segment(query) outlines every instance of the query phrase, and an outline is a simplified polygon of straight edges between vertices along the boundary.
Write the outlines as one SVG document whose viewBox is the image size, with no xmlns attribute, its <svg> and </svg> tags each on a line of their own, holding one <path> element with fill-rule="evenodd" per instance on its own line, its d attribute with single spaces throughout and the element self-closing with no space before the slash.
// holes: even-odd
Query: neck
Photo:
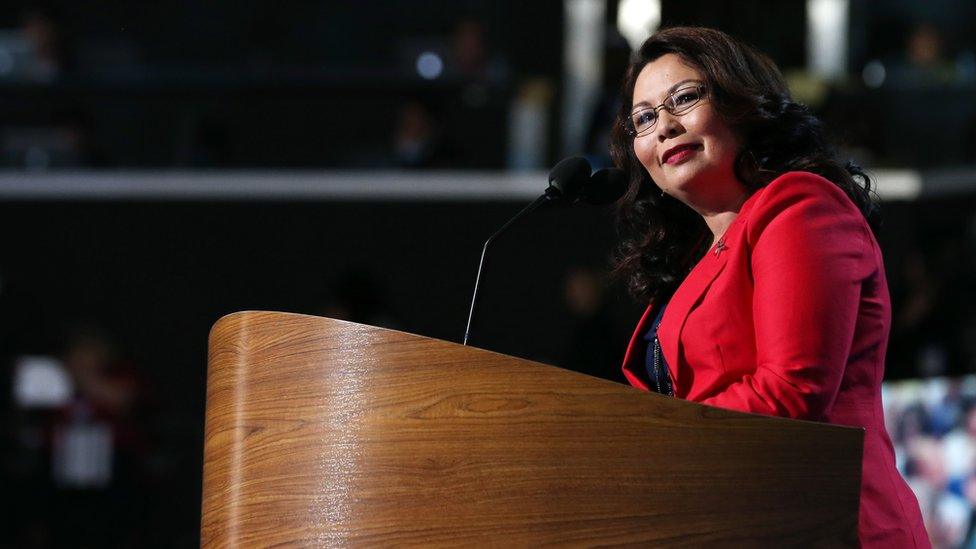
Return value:
<svg viewBox="0 0 976 549">
<path fill-rule="evenodd" d="M 738 211 L 730 211 L 713 214 L 713 215 L 704 217 L 705 222 L 713 236 L 712 245 L 714 245 L 722 236 L 738 215 Z"/>
<path fill-rule="evenodd" d="M 713 237 L 712 246 L 722 237 L 728 228 L 738 215 L 742 205 L 746 199 L 749 193 L 743 192 L 743 194 L 734 200 L 728 202 L 726 206 L 705 211 L 698 211 L 703 218 Z"/>
</svg>

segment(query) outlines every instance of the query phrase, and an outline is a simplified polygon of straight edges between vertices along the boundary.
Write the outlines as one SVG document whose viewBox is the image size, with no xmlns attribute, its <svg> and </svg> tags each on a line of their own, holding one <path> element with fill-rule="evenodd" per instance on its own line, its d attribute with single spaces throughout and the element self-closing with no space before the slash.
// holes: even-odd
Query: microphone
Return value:
<svg viewBox="0 0 976 549">
<path fill-rule="evenodd" d="M 612 203 L 624 194 L 627 186 L 626 177 L 622 171 L 614 168 L 602 169 L 591 175 L 591 164 L 583 157 L 570 157 L 559 162 L 549 173 L 549 185 L 543 194 L 519 212 L 486 240 L 483 246 L 462 345 L 467 345 L 478 298 L 481 278 L 484 268 L 487 249 L 492 242 L 519 219 L 546 203 L 559 203 L 572 204 L 581 200 L 589 204 L 599 205 Z"/>
<path fill-rule="evenodd" d="M 604 205 L 614 203 L 625 194 L 628 186 L 627 178 L 623 170 L 615 168 L 604 168 L 594 173 L 585 183 L 579 199 L 591 205 Z"/>
<path fill-rule="evenodd" d="M 543 196 L 547 197 L 548 201 L 557 201 L 571 203 L 575 202 L 582 194 L 584 186 L 589 179 L 592 170 L 590 163 L 583 157 L 569 157 L 556 164 L 549 173 L 549 185 Z"/>
</svg>

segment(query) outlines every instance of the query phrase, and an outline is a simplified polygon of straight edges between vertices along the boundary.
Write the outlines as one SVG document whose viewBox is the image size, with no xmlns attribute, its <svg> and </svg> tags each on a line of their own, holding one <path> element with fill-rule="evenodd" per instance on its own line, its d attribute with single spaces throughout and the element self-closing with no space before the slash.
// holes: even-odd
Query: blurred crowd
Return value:
<svg viewBox="0 0 976 549">
<path fill-rule="evenodd" d="M 165 480 L 165 455 L 154 445 L 151 437 L 153 408 L 152 389 L 145 383 L 139 368 L 100 326 L 79 323 L 66 333 L 63 345 L 54 356 L 17 356 L 11 370 L 11 407 L 4 416 L 10 442 L 3 459 L 4 485 L 8 500 L 13 502 L 2 542 L 18 547 L 135 547 L 148 545 L 151 518 L 160 516 L 150 512 Z"/>
<path fill-rule="evenodd" d="M 567 105 L 558 89 L 564 62 L 559 25 L 562 15 L 559 1 L 531 7 L 506 2 L 491 10 L 475 2 L 436 13 L 384 1 L 372 15 L 313 3 L 279 11 L 263 5 L 190 6 L 182 19 L 160 8 L 143 13 L 120 7 L 99 17 L 62 2 L 26 3 L 0 20 L 0 165 L 36 169 L 63 167 L 273 167 L 542 169 L 561 153 L 556 137 Z M 865 166 L 928 167 L 976 161 L 976 43 L 965 21 L 974 11 L 966 2 L 945 1 L 926 7 L 888 0 L 889 10 L 864 11 L 854 2 L 846 75 L 829 78 L 806 69 L 801 35 L 791 37 L 797 44 L 758 44 L 783 67 L 796 97 L 814 109 L 835 129 L 844 150 Z M 577 146 L 601 164 L 606 164 L 606 135 L 615 113 L 619 79 L 631 47 L 614 25 L 608 23 L 596 72 L 604 82 L 593 103 L 571 106 L 589 111 L 587 130 Z M 684 24 L 697 13 L 709 24 L 707 5 L 697 0 L 679 5 L 662 2 L 665 25 L 670 11 Z M 745 19 L 727 23 L 749 39 L 756 23 Z M 910 138 L 920 125 L 939 128 L 924 139 Z M 751 0 L 740 16 L 764 9 L 761 0 Z M 170 34 L 147 30 L 154 17 Z M 547 26 L 532 23 L 540 14 L 551 17 Z M 798 2 L 793 11 L 802 22 L 803 8 Z M 618 3 L 610 1 L 608 21 Z"/>
<path fill-rule="evenodd" d="M 933 546 L 941 548 L 976 547 L 976 375 L 957 378 L 939 378 L 885 383 L 883 395 L 887 428 L 893 440 L 900 471 L 909 483 L 918 498 Z"/>
<path fill-rule="evenodd" d="M 0 99 L 0 166 L 40 170 L 70 167 L 248 167 L 497 168 L 505 165 L 505 123 L 513 71 L 506 57 L 493 47 L 485 21 L 460 11 L 454 19 L 417 17 L 416 23 L 440 27 L 433 31 L 406 28 L 392 34 L 380 32 L 377 27 L 411 14 L 409 7 L 388 3 L 359 34 L 339 26 L 368 22 L 369 16 L 337 7 L 306 5 L 270 14 L 227 3 L 228 18 L 220 19 L 215 7 L 193 7 L 185 18 L 175 19 L 170 11 L 157 12 L 159 21 L 149 21 L 153 14 L 136 12 L 120 7 L 100 20 L 92 14 L 57 2 L 32 4 L 7 14 L 7 28 L 0 27 Z M 171 24 L 172 35 L 153 37 L 142 26 Z M 336 57 L 336 34 L 346 34 L 348 57 Z M 212 43 L 224 34 L 245 52 L 227 50 L 232 45 Z M 181 50 L 182 42 L 200 47 L 207 55 Z M 132 17 L 133 29 L 126 29 L 125 16 Z M 208 21 L 214 28 L 192 28 Z"/>
</svg>

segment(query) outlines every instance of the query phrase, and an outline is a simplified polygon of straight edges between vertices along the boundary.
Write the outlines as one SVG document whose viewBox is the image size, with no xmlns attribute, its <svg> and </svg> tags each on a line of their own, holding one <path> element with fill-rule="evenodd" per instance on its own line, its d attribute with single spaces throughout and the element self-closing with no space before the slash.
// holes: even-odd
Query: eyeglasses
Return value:
<svg viewBox="0 0 976 549">
<path fill-rule="evenodd" d="M 656 107 L 645 107 L 633 112 L 625 123 L 625 129 L 631 136 L 636 137 L 645 135 L 653 129 L 659 117 L 657 112 L 662 109 L 673 115 L 680 115 L 686 113 L 704 97 L 706 89 L 705 84 L 692 84 L 671 92 L 666 100 L 660 105 Z"/>
</svg>

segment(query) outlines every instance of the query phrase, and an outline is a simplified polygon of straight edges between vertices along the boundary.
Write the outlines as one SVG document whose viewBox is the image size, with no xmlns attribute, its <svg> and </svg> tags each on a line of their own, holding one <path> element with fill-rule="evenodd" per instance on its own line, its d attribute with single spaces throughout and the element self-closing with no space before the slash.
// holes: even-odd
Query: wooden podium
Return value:
<svg viewBox="0 0 976 549">
<path fill-rule="evenodd" d="M 622 385 L 538 363 L 416 335 L 319 317 L 271 312 L 241 312 L 219 319 L 210 334 L 201 541 L 207 547 L 450 545 L 460 546 L 619 545 L 684 546 L 856 546 L 863 431 L 859 429 L 731 412 L 643 392 Z"/>
</svg>

